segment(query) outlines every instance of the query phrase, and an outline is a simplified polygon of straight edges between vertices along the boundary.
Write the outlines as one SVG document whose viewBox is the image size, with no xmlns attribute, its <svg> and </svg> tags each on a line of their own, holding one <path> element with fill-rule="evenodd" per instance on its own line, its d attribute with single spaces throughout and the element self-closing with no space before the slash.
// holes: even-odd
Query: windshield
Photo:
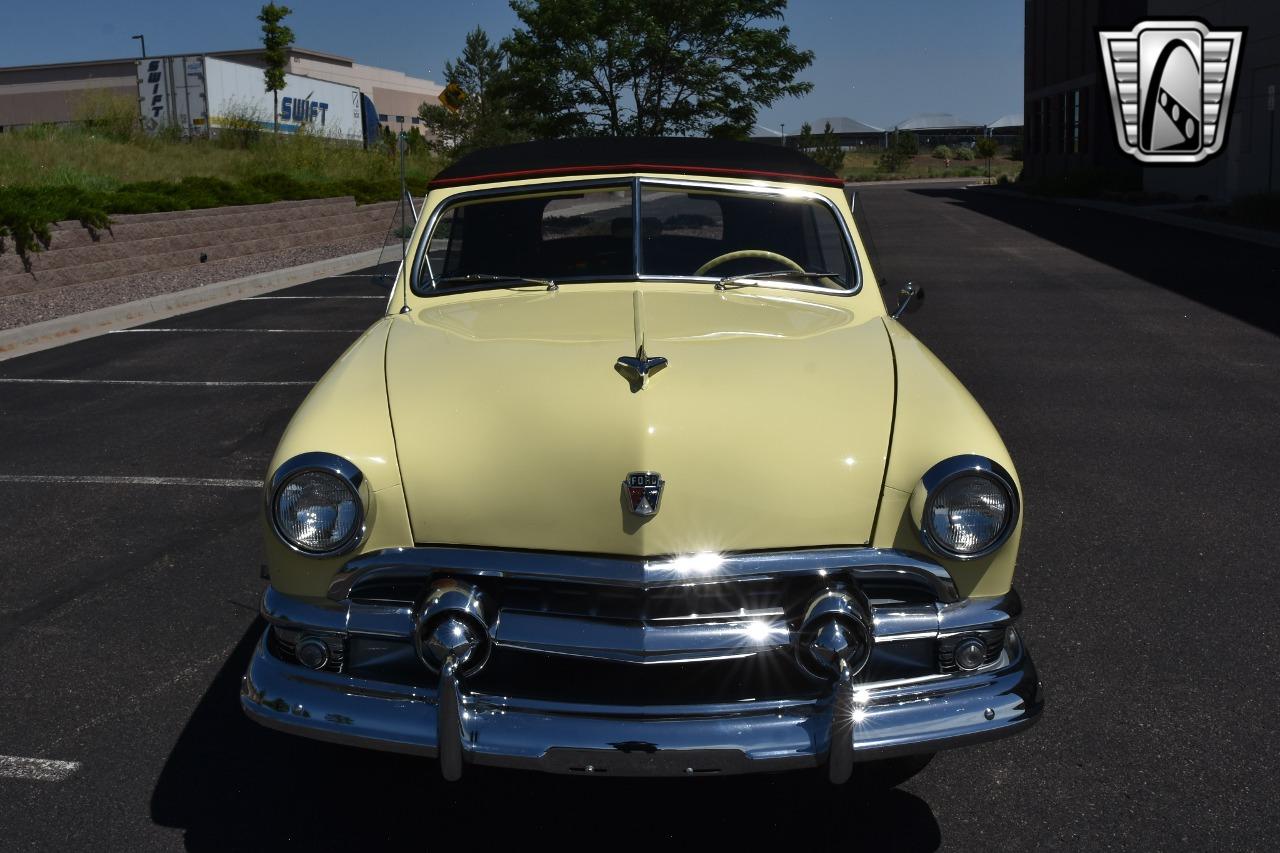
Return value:
<svg viewBox="0 0 1280 853">
<path fill-rule="evenodd" d="M 423 287 L 440 292 L 474 287 L 482 280 L 490 286 L 505 279 L 556 281 L 664 278 L 737 279 L 767 273 L 766 281 L 848 290 L 857 281 L 851 246 L 832 206 L 812 197 L 715 188 L 690 188 L 642 182 L 464 199 L 452 204 L 439 216 L 427 242 L 426 264 L 430 277 Z M 636 240 L 634 192 L 639 189 L 640 240 Z"/>
</svg>

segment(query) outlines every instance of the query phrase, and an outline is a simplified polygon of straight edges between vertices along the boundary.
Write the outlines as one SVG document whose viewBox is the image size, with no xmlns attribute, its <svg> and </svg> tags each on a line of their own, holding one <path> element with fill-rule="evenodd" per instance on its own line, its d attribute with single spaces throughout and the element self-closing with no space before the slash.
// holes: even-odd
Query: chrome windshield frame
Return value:
<svg viewBox="0 0 1280 853">
<path fill-rule="evenodd" d="M 443 215 L 455 205 L 481 198 L 543 194 L 575 190 L 631 187 L 633 227 L 632 273 L 624 276 L 575 276 L 554 278 L 558 285 L 589 282 L 612 283 L 641 282 L 683 282 L 717 284 L 723 279 L 719 276 L 642 274 L 642 230 L 634 225 L 641 217 L 642 187 L 658 187 L 700 190 L 811 201 L 826 206 L 837 223 L 855 275 L 851 287 L 832 288 L 773 279 L 738 279 L 727 291 L 748 287 L 849 297 L 862 292 L 864 282 L 863 266 L 848 223 L 836 205 L 821 193 L 805 188 L 768 186 L 755 183 L 739 183 L 704 181 L 694 179 L 623 176 L 568 181 L 558 180 L 516 187 L 489 187 L 450 195 L 433 208 L 416 247 L 410 274 L 410 290 L 414 295 L 427 298 L 507 287 L 521 287 L 517 279 L 506 286 L 490 282 L 462 288 L 437 289 L 435 274 L 427 261 L 427 250 L 433 233 Z"/>
</svg>

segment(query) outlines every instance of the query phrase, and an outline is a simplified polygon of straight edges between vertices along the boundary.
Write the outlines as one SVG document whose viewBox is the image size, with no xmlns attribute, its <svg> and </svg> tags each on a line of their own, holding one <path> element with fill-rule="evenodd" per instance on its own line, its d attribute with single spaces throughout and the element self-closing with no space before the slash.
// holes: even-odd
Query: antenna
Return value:
<svg viewBox="0 0 1280 853">
<path fill-rule="evenodd" d="M 406 178 L 406 157 L 409 146 L 406 134 L 402 129 L 398 135 L 398 146 L 400 161 L 400 178 L 401 182 L 400 205 L 400 227 L 402 246 L 402 254 L 401 273 L 404 277 L 405 281 L 402 288 L 402 313 L 408 312 L 407 297 L 407 282 L 408 276 L 405 266 L 407 259 L 407 242 L 410 231 L 406 214 L 411 211 L 416 225 L 417 213 L 413 206 L 411 197 Z"/>
</svg>

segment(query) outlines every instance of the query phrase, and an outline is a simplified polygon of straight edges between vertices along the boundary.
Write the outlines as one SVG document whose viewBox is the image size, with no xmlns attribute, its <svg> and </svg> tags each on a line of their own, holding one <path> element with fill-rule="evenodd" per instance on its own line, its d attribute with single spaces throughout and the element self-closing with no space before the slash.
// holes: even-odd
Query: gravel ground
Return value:
<svg viewBox="0 0 1280 853">
<path fill-rule="evenodd" d="M 356 236 L 348 240 L 316 246 L 306 246 L 212 262 L 198 266 L 120 277 L 89 285 L 79 285 L 0 298 L 0 330 L 18 327 L 195 287 L 378 248 L 383 244 L 383 234 Z M 399 250 L 398 239 L 387 243 L 388 258 L 394 257 Z"/>
</svg>

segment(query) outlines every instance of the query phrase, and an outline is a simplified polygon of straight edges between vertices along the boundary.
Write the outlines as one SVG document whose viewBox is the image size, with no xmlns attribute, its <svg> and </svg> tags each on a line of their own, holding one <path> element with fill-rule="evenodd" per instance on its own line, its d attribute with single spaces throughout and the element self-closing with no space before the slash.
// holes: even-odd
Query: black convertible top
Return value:
<svg viewBox="0 0 1280 853">
<path fill-rule="evenodd" d="M 775 145 L 714 139 L 662 137 L 642 138 L 593 137 L 526 142 L 484 149 L 466 155 L 442 171 L 430 183 L 431 188 L 532 178 L 626 172 L 656 172 L 793 181 L 828 186 L 842 186 L 843 180 L 796 149 Z"/>
</svg>

